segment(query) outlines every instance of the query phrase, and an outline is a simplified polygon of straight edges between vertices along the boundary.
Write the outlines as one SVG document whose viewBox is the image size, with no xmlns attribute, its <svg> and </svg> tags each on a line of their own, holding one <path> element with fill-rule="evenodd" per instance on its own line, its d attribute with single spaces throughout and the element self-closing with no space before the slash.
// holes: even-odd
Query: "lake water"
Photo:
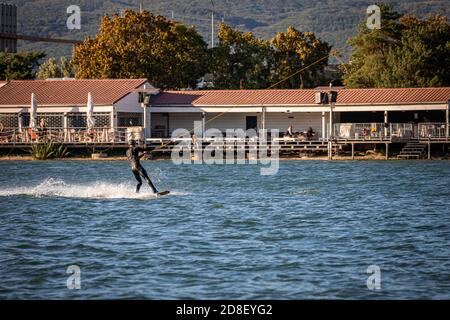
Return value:
<svg viewBox="0 0 450 320">
<path fill-rule="evenodd" d="M 0 298 L 43 299 L 117 298 L 184 299 L 399 299 L 419 298 L 450 299 L 450 161 L 378 161 L 365 162 L 283 161 L 276 176 L 261 176 L 257 165 L 188 165 L 176 166 L 169 161 L 143 162 L 159 189 L 173 190 L 171 196 L 155 199 L 148 190 L 138 195 L 134 194 L 135 183 L 126 162 L 100 162 L 53 161 L 49 162 L 0 162 Z M 81 270 L 81 290 L 67 289 L 67 268 L 76 264 Z M 380 267 L 381 290 L 369 290 L 367 286 L 367 268 L 372 265 Z"/>
</svg>

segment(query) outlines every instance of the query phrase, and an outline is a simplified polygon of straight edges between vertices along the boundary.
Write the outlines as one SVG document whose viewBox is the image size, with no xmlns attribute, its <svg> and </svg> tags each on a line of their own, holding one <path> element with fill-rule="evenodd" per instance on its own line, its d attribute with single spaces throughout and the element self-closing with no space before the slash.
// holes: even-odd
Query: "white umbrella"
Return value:
<svg viewBox="0 0 450 320">
<path fill-rule="evenodd" d="M 87 127 L 89 131 L 94 129 L 95 124 L 94 113 L 94 105 L 92 96 L 90 92 L 88 94 L 87 113 Z"/>
<path fill-rule="evenodd" d="M 31 95 L 31 103 L 30 116 L 30 120 L 29 127 L 36 131 L 37 127 L 37 103 L 34 92 Z"/>
</svg>

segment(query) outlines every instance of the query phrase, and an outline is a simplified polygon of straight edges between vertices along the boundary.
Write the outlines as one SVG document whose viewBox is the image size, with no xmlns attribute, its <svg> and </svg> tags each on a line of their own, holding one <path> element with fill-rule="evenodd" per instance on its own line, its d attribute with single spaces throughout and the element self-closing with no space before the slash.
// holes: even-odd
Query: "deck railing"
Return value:
<svg viewBox="0 0 450 320">
<path fill-rule="evenodd" d="M 0 133 L 0 144 L 20 144 L 41 143 L 49 141 L 67 144 L 125 144 L 131 139 L 136 139 L 138 140 L 142 138 L 142 127 L 99 127 L 89 130 L 86 128 L 48 128 L 33 130 L 30 128 L 4 128 Z M 336 123 L 333 127 L 333 139 L 342 140 L 372 141 L 421 139 L 442 140 L 450 140 L 446 131 L 448 128 L 446 123 L 389 123 L 386 125 L 383 123 Z M 299 143 L 301 142 L 328 141 L 317 136 L 311 138 L 299 137 L 285 137 L 281 136 L 278 138 L 269 138 L 268 141 L 283 143 L 294 142 Z M 169 141 L 174 139 L 168 138 L 166 139 L 147 139 L 147 142 Z M 202 141 L 209 143 L 214 142 L 214 138 L 207 138 Z M 227 142 L 225 136 L 222 141 Z M 249 142 L 248 138 L 244 141 Z M 232 138 L 235 140 L 240 138 Z"/>
<path fill-rule="evenodd" d="M 448 138 L 446 134 L 446 123 L 418 123 L 420 124 L 411 123 L 335 123 L 333 129 L 333 137 L 339 140 L 360 140 L 364 141 L 369 140 L 392 140 L 397 139 L 401 140 L 418 139 L 437 139 L 442 140 Z"/>
<path fill-rule="evenodd" d="M 446 136 L 446 130 L 448 130 L 446 123 L 421 123 L 418 125 L 418 129 L 419 137 L 422 139 L 444 139 L 449 138 L 449 137 L 448 133 Z"/>
<path fill-rule="evenodd" d="M 42 143 L 52 141 L 52 142 L 68 144 L 126 144 L 131 135 L 135 135 L 140 131 L 138 130 L 134 131 L 127 127 L 117 127 L 113 128 L 109 127 L 99 127 L 90 129 L 84 128 L 53 128 L 49 127 L 36 130 L 29 128 L 4 128 L 0 134 L 0 144 L 19 144 Z"/>
</svg>

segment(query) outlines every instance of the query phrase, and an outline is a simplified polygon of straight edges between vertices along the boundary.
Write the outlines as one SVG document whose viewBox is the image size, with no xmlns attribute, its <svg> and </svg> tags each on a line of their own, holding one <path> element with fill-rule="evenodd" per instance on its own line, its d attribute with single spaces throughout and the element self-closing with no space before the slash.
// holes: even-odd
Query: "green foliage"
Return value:
<svg viewBox="0 0 450 320">
<path fill-rule="evenodd" d="M 43 80 L 51 78 L 70 78 L 74 76 L 74 72 L 73 67 L 71 61 L 64 57 L 60 57 L 60 63 L 58 64 L 55 58 L 51 57 L 40 66 L 37 74 L 37 78 Z"/>
<path fill-rule="evenodd" d="M 78 46 L 74 51 L 73 63 L 77 67 L 76 78 L 148 78 L 155 86 L 166 89 L 194 86 L 199 78 L 205 74 L 208 60 L 207 45 L 199 34 L 191 27 L 187 27 L 179 23 L 168 20 L 161 16 L 156 16 L 146 10 L 142 13 L 126 10 L 122 16 L 115 15 L 111 18 L 107 16 L 103 18 L 99 32 L 94 38 L 87 37 L 83 45 Z"/>
<path fill-rule="evenodd" d="M 55 144 L 54 147 L 54 154 L 53 152 L 54 158 L 60 159 L 68 157 L 70 154 L 65 146 L 61 144 Z"/>
<path fill-rule="evenodd" d="M 242 87 L 248 89 L 259 89 L 268 87 L 271 79 L 271 70 L 274 64 L 273 58 L 275 52 L 267 41 L 257 38 L 250 32 L 241 32 L 223 23 L 219 27 L 218 37 L 220 45 L 212 50 L 212 57 L 210 67 L 210 71 L 214 77 L 214 84 L 216 89 L 238 89 Z"/>
<path fill-rule="evenodd" d="M 20 53 L 15 54 L 11 53 L 0 52 L 0 80 L 15 80 L 34 79 L 36 73 L 35 71 L 39 65 L 39 60 L 46 56 L 43 52 Z"/>
<path fill-rule="evenodd" d="M 73 64 L 71 59 L 68 59 L 64 56 L 60 58 L 60 62 L 59 69 L 60 67 L 61 76 L 64 78 L 71 78 L 75 76 L 75 72 Z"/>
<path fill-rule="evenodd" d="M 328 57 L 332 48 L 327 43 L 320 40 L 311 32 L 301 32 L 290 26 L 285 33 L 280 32 L 270 41 L 276 50 L 276 57 L 275 80 L 278 82 L 289 77 L 287 80 L 282 82 L 278 88 L 310 88 L 321 84 L 321 77 L 325 67 L 328 63 Z M 290 77 L 298 71 L 305 68 L 306 69 L 294 77 Z"/>
<path fill-rule="evenodd" d="M 243 31 L 250 31 L 259 37 L 268 40 L 281 30 L 285 30 L 289 26 L 293 26 L 298 30 L 314 32 L 319 38 L 329 43 L 342 52 L 345 59 L 348 54 L 346 40 L 356 34 L 358 22 L 365 17 L 367 5 L 374 3 L 366 0 L 315 1 L 301 0 L 288 1 L 284 0 L 240 0 L 238 1 L 214 1 L 217 22 L 224 18 L 226 23 Z M 106 14 L 110 15 L 121 12 L 125 9 L 139 10 L 139 0 L 106 0 L 102 1 L 82 0 L 37 0 L 33 1 L 19 0 L 1 1 L 17 5 L 20 33 L 31 35 L 84 40 L 85 35 L 96 33 L 102 18 Z M 188 25 L 195 25 L 198 32 L 202 34 L 207 43 L 210 43 L 211 27 L 207 20 L 211 15 L 211 4 L 209 0 L 145 0 L 144 4 L 146 9 L 170 18 L 173 9 L 175 19 Z M 394 2 L 397 9 L 403 12 L 408 12 L 421 16 L 437 13 L 450 17 L 450 7 L 447 0 L 399 0 Z M 39 42 L 19 41 L 19 51 L 45 51 L 49 57 L 68 56 L 72 54 L 72 46 L 61 44 L 50 44 Z M 68 16 L 66 12 L 67 6 L 75 4 L 80 6 L 82 13 L 82 21 L 81 30 L 68 30 L 66 26 L 66 20 Z"/>
<path fill-rule="evenodd" d="M 324 68 L 328 63 L 328 58 L 331 48 L 327 43 L 320 40 L 311 32 L 301 32 L 290 26 L 285 33 L 279 32 L 277 36 L 268 41 L 256 37 L 250 32 L 241 32 L 223 23 L 219 26 L 219 46 L 214 49 L 210 70 L 213 75 L 216 88 L 227 89 L 238 89 L 242 87 L 249 89 L 262 89 L 278 83 L 277 88 L 295 88 L 314 87 L 321 84 L 321 78 Z M 322 58 L 324 59 L 303 71 L 294 77 L 290 76 Z"/>
<path fill-rule="evenodd" d="M 419 87 L 446 86 L 450 85 L 450 26 L 445 17 L 439 16 L 431 16 L 426 19 L 422 19 L 409 15 L 399 15 L 391 7 L 383 5 L 382 10 L 381 30 L 368 30 L 363 22 L 360 26 L 358 35 L 348 41 L 353 48 L 352 54 L 349 63 L 344 66 L 345 72 L 345 83 L 347 87 L 355 88 L 360 87 Z"/>
<path fill-rule="evenodd" d="M 57 159 L 66 157 L 70 154 L 65 147 L 61 144 L 50 142 L 39 144 L 33 144 L 30 149 L 30 155 L 36 160 L 44 160 L 53 159 L 57 158 Z"/>
</svg>

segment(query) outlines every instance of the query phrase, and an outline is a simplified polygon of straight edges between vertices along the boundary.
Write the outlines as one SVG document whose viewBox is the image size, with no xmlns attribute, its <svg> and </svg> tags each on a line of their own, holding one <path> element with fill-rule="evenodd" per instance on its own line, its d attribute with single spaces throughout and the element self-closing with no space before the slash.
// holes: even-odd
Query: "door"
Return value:
<svg viewBox="0 0 450 320">
<path fill-rule="evenodd" d="M 257 130 L 258 127 L 257 122 L 257 116 L 247 116 L 246 119 L 246 130 L 252 129 Z"/>
</svg>

